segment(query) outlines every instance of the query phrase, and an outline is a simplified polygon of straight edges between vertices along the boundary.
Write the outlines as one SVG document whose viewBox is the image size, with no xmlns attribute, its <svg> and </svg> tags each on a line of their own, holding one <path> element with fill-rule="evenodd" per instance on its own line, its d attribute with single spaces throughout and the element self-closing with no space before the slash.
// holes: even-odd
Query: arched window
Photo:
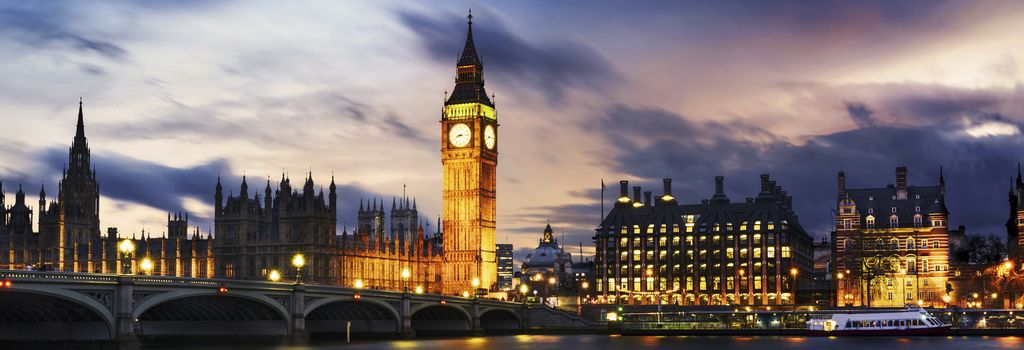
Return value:
<svg viewBox="0 0 1024 350">
<path fill-rule="evenodd" d="M 907 241 L 906 246 L 907 250 L 914 250 L 915 248 L 915 242 L 914 238 L 911 237 L 907 239 Z"/>
<path fill-rule="evenodd" d="M 891 249 L 895 250 L 899 250 L 900 246 L 899 241 L 900 240 L 896 238 L 892 238 L 890 241 L 890 243 Z"/>
<path fill-rule="evenodd" d="M 898 217 L 896 215 L 892 215 L 889 219 L 890 226 L 891 228 L 895 228 L 898 227 L 899 223 Z"/>
<path fill-rule="evenodd" d="M 867 228 L 874 228 L 875 226 L 875 217 L 872 215 L 870 215 L 866 217 L 866 224 Z"/>
</svg>

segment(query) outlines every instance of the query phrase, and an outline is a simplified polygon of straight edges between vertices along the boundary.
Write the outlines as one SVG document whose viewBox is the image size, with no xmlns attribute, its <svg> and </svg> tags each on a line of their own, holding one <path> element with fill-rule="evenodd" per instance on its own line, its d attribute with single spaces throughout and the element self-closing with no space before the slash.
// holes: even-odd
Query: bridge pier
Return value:
<svg viewBox="0 0 1024 350">
<path fill-rule="evenodd" d="M 122 275 L 117 277 L 117 285 L 115 291 L 115 341 L 118 345 L 118 349 L 132 349 L 137 348 L 139 344 L 139 340 L 135 332 L 135 320 L 133 316 L 133 310 L 134 302 L 133 298 L 134 290 L 134 277 L 129 275 Z"/>
<path fill-rule="evenodd" d="M 471 329 L 471 334 L 479 336 L 484 335 L 484 330 L 481 326 L 480 321 L 480 307 L 478 298 L 474 298 L 471 307 L 470 312 L 471 320 L 471 324 L 470 331 Z"/>
<path fill-rule="evenodd" d="M 411 314 L 411 305 L 409 295 L 407 292 L 402 294 L 399 313 L 401 320 L 401 326 L 399 330 L 399 337 L 406 339 L 410 339 L 415 338 L 415 331 L 412 327 Z"/>
<path fill-rule="evenodd" d="M 308 343 L 310 336 L 305 327 L 305 285 L 297 282 L 293 287 L 290 303 L 291 323 L 291 331 L 289 335 L 290 342 L 294 344 L 303 344 Z"/>
</svg>

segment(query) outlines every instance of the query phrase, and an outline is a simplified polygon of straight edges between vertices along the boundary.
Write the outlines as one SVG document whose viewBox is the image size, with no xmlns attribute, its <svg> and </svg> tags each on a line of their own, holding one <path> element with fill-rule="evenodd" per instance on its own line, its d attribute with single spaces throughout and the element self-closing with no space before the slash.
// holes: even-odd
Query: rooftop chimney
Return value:
<svg viewBox="0 0 1024 350">
<path fill-rule="evenodd" d="M 673 181 L 669 178 L 664 178 L 663 181 L 663 189 L 664 195 L 666 195 L 671 196 L 672 194 L 671 181 Z"/>
<path fill-rule="evenodd" d="M 650 191 L 645 191 L 644 194 L 644 205 L 646 206 L 650 206 L 651 204 L 652 192 Z"/>
<path fill-rule="evenodd" d="M 633 189 L 633 196 L 634 202 L 640 202 L 641 188 L 640 186 L 634 186 Z"/>
<path fill-rule="evenodd" d="M 905 189 L 908 187 L 907 178 L 907 168 L 904 166 L 900 166 L 896 168 L 896 189 Z"/>
<path fill-rule="evenodd" d="M 838 192 L 840 197 L 844 197 L 843 196 L 846 192 L 847 187 L 846 185 L 846 181 L 845 172 L 843 171 L 839 171 L 837 178 L 838 184 Z"/>
<path fill-rule="evenodd" d="M 620 183 L 620 197 L 628 197 L 628 181 L 626 180 L 621 180 Z"/>
</svg>

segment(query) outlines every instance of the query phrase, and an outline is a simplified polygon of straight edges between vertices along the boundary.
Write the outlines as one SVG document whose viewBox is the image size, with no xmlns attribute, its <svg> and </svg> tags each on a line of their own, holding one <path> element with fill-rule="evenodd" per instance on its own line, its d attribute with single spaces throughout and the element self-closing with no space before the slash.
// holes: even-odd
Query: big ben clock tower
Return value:
<svg viewBox="0 0 1024 350">
<path fill-rule="evenodd" d="M 446 294 L 473 293 L 474 279 L 479 281 L 478 288 L 491 288 L 496 279 L 497 272 L 495 251 L 497 136 L 498 123 L 494 105 L 484 89 L 483 66 L 475 48 L 472 33 L 472 14 L 468 18 L 468 32 L 465 46 L 457 65 L 455 87 L 445 103 L 441 120 L 441 157 L 443 168 L 443 208 L 444 290 Z"/>
</svg>

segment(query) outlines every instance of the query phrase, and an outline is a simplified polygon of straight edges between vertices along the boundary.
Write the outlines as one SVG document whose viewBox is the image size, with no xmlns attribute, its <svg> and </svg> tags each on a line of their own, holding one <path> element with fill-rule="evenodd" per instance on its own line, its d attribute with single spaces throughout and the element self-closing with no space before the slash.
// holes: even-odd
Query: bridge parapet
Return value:
<svg viewBox="0 0 1024 350">
<path fill-rule="evenodd" d="M 133 339 L 138 336 L 191 335 L 272 334 L 292 336 L 307 332 L 343 332 L 345 322 L 352 324 L 354 330 L 385 336 L 411 336 L 418 331 L 443 331 L 481 333 L 499 326 L 505 331 L 517 331 L 529 328 L 532 317 L 540 322 L 558 319 L 560 324 L 573 324 L 562 316 L 542 317 L 522 304 L 454 296 L 362 289 L 340 286 L 308 285 L 278 282 L 156 276 L 0 270 L 0 280 L 12 280 L 11 289 L 0 289 L 0 320 L 21 317 L 14 310 L 4 310 L 6 304 L 35 300 L 34 305 L 49 305 L 70 310 L 29 310 L 17 307 L 17 312 L 37 312 L 41 315 L 82 313 L 82 309 L 95 315 L 81 319 L 60 319 L 48 320 L 56 327 L 78 327 L 78 333 L 93 332 L 91 339 Z M 32 339 L 30 333 L 18 334 L 0 331 L 0 341 L 10 339 Z M 36 340 L 62 340 L 81 336 L 54 337 L 49 333 Z"/>
</svg>

